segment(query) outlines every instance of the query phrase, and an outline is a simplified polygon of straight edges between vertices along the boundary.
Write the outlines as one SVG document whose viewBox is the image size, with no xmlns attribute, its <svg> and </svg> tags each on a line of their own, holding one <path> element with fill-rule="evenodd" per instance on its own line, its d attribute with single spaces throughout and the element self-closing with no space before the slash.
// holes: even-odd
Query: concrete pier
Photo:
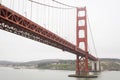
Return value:
<svg viewBox="0 0 120 80">
<path fill-rule="evenodd" d="M 80 75 L 76 74 L 67 75 L 69 76 L 67 77 L 71 77 L 84 78 L 97 78 L 98 76 L 93 74 L 89 74 L 89 72 L 85 73 L 87 72 L 81 72 Z"/>
<path fill-rule="evenodd" d="M 72 74 L 67 76 L 72 77 L 83 78 L 97 78 L 99 76 L 93 75 L 80 75 Z"/>
<path fill-rule="evenodd" d="M 99 76 L 95 75 L 91 74 L 93 75 L 88 74 L 90 73 L 84 74 L 84 73 L 79 75 L 75 74 L 68 75 L 68 77 L 72 77 L 81 78 L 97 78 Z"/>
<path fill-rule="evenodd" d="M 93 61 L 91 62 L 92 64 L 92 70 L 90 71 L 95 72 L 100 72 L 101 71 L 100 62 L 101 61 Z"/>
<path fill-rule="evenodd" d="M 98 76 L 94 73 L 102 71 L 101 70 L 100 61 L 93 61 L 89 62 L 91 63 L 91 69 L 87 72 L 82 71 L 84 72 L 80 72 L 80 74 L 73 74 L 67 76 L 71 77 L 84 78 L 97 78 Z M 92 73 L 94 74 L 89 74 Z"/>
</svg>

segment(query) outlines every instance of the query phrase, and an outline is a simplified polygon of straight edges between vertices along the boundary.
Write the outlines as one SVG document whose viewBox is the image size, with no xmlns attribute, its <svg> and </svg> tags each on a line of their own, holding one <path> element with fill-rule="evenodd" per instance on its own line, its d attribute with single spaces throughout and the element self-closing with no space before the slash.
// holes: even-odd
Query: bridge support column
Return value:
<svg viewBox="0 0 120 80">
<path fill-rule="evenodd" d="M 79 64 L 80 60 L 79 62 L 79 56 L 77 54 L 76 59 L 76 75 L 80 75 L 80 69 Z"/>
<path fill-rule="evenodd" d="M 93 72 L 97 72 L 101 71 L 100 62 L 101 61 L 92 61 L 92 70 Z"/>
</svg>

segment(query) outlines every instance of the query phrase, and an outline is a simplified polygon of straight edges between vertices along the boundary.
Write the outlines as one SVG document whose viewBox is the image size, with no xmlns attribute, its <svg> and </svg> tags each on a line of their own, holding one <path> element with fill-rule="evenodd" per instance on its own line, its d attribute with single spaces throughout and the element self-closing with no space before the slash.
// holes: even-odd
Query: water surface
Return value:
<svg viewBox="0 0 120 80">
<path fill-rule="evenodd" d="M 98 78 L 84 79 L 86 78 L 82 79 L 84 78 L 78 78 L 68 77 L 69 74 L 74 74 L 75 72 L 76 71 L 72 71 L 56 70 L 45 70 L 29 69 L 16 69 L 10 68 L 0 67 L 0 80 L 115 80 L 113 79 L 118 80 L 120 79 L 120 71 L 105 71 L 100 73 L 96 73 L 98 76 Z"/>
</svg>

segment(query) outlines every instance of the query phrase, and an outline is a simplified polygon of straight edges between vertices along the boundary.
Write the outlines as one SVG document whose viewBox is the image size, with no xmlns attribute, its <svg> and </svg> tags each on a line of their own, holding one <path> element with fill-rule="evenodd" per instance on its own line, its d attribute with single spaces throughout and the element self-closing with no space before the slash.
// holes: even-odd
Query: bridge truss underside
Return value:
<svg viewBox="0 0 120 80">
<path fill-rule="evenodd" d="M 76 48 L 76 46 L 62 38 L 53 33 L 49 31 L 37 24 L 28 19 L 8 8 L 2 5 L 0 5 L 0 29 L 16 34 L 22 36 L 36 41 L 41 42 L 48 45 L 61 49 L 64 51 L 67 51 L 77 55 L 85 57 L 86 53 L 86 52 L 79 48 Z M 90 54 L 88 54 L 88 58 L 91 60 L 97 60 L 96 57 L 95 57 Z"/>
</svg>

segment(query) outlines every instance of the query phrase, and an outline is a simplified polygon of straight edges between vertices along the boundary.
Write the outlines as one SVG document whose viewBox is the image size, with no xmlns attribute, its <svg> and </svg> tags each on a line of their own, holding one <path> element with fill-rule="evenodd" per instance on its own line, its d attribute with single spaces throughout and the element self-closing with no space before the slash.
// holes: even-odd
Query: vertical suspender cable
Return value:
<svg viewBox="0 0 120 80">
<path fill-rule="evenodd" d="M 46 9 L 46 8 L 43 7 L 45 6 L 41 6 L 41 10 L 39 10 L 43 12 L 42 13 L 41 18 L 42 18 L 41 22 L 44 28 L 46 26 L 45 19 L 46 11 L 45 13 Z M 44 0 L 44 4 L 45 2 L 45 0 Z M 40 13 L 41 13 L 41 12 L 40 11 Z"/>
<path fill-rule="evenodd" d="M 19 1 L 21 0 L 18 0 L 18 13 L 21 13 L 19 12 L 20 10 L 19 8 L 20 4 L 19 6 L 20 2 Z"/>
<path fill-rule="evenodd" d="M 13 0 L 12 8 L 14 11 L 14 0 Z"/>
<path fill-rule="evenodd" d="M 54 15 L 55 17 L 54 13 L 54 9 L 50 8 L 52 9 L 51 13 L 52 11 L 51 16 L 52 14 L 52 20 L 51 24 L 53 25 L 50 26 L 56 26 L 52 24 L 54 24 Z M 53 2 L 52 5 L 54 5 Z M 50 19 L 50 21 L 51 21 L 51 20 Z"/>
<path fill-rule="evenodd" d="M 44 5 L 42 9 L 43 11 L 43 15 L 42 13 L 43 19 L 43 23 L 45 29 L 47 25 L 47 18 L 46 20 L 47 13 L 47 9 Z M 45 0 L 42 2 L 46 3 L 46 1 Z"/>
<path fill-rule="evenodd" d="M 68 17 L 69 17 L 69 10 L 68 11 L 67 15 L 68 15 L 67 17 L 66 15 L 66 11 L 65 11 L 65 27 L 68 27 L 69 23 L 69 19 L 66 19 Z M 66 29 L 67 31 L 63 31 L 66 33 L 64 34 L 66 39 L 67 39 L 68 34 L 68 29 Z"/>
<path fill-rule="evenodd" d="M 47 7 L 48 11 L 48 17 L 47 15 L 48 18 L 47 23 L 48 23 L 47 25 L 50 29 L 51 27 L 51 31 L 52 30 L 51 26 L 49 25 L 50 13 L 50 9 L 51 8 Z"/>
<path fill-rule="evenodd" d="M 12 0 L 10 0 L 10 7 L 12 10 Z"/>
<path fill-rule="evenodd" d="M 30 18 L 32 21 L 32 5 L 33 5 L 31 1 L 31 11 Z"/>
<path fill-rule="evenodd" d="M 24 0 L 20 1 L 24 4 L 20 4 L 22 5 L 22 12 L 21 12 L 24 16 L 24 8 L 25 10 L 24 3 L 25 5 Z M 26 6 L 27 6 L 27 5 L 26 4 Z"/>
<path fill-rule="evenodd" d="M 58 25 L 59 24 L 59 20 L 60 20 L 59 18 L 60 18 L 60 13 L 57 14 L 57 12 L 59 12 L 59 10 L 57 10 L 55 11 L 55 16 L 57 16 L 55 19 L 56 20 L 56 22 L 57 23 L 56 26 L 59 26 L 57 28 L 58 29 L 58 35 L 60 35 L 60 25 Z M 57 14 L 57 15 L 56 14 Z M 58 15 L 58 16 L 57 15 Z"/>
<path fill-rule="evenodd" d="M 62 22 L 62 9 L 60 9 L 60 15 L 61 13 L 60 18 L 60 23 L 58 24 L 61 24 L 60 29 L 61 27 L 60 32 L 62 37 L 63 37 L 62 32 L 63 23 Z"/>
<path fill-rule="evenodd" d="M 36 14 L 37 18 L 37 22 L 39 25 L 39 5 L 37 3 L 36 7 L 37 5 L 37 11 L 36 9 L 37 16 Z"/>
<path fill-rule="evenodd" d="M 60 9 L 60 14 L 61 14 L 60 18 L 61 20 L 59 24 L 61 24 L 61 28 L 60 26 L 61 30 L 61 35 L 63 38 L 63 22 L 62 24 L 63 19 L 62 21 L 63 17 L 62 9 Z"/>
<path fill-rule="evenodd" d="M 67 13 L 65 9 L 65 19 L 64 26 L 67 27 Z"/>
<path fill-rule="evenodd" d="M 26 9 L 27 5 L 27 1 L 25 0 L 24 1 L 24 14 L 26 18 L 27 16 L 27 10 Z"/>
</svg>

